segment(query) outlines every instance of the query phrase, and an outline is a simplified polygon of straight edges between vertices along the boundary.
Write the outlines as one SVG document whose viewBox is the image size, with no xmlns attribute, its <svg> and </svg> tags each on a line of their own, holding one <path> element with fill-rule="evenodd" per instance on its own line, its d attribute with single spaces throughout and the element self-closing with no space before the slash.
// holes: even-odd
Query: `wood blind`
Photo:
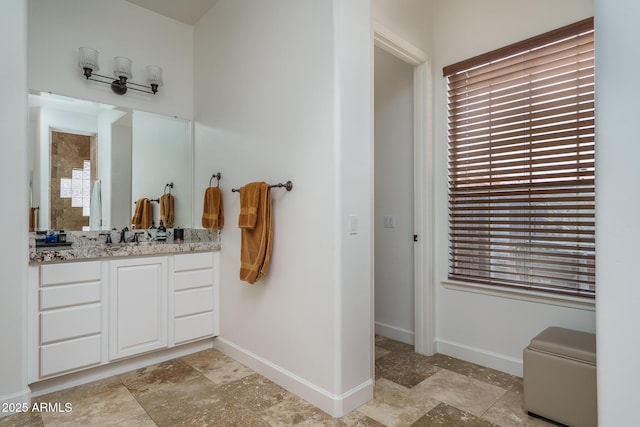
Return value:
<svg viewBox="0 0 640 427">
<path fill-rule="evenodd" d="M 594 91 L 594 45 L 593 18 L 577 23 L 445 68 L 444 73 L 448 80 L 449 170 L 449 279 L 591 296 L 595 296 Z"/>
</svg>

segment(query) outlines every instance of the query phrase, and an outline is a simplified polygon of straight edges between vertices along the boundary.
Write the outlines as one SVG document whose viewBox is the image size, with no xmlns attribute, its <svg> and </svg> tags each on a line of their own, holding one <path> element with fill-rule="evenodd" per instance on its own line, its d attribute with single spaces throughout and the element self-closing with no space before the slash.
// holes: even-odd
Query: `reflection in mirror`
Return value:
<svg viewBox="0 0 640 427">
<path fill-rule="evenodd" d="M 64 229 L 69 230 L 95 230 L 130 227 L 136 200 L 141 198 L 160 199 L 166 183 L 174 182 L 172 193 L 175 198 L 174 226 L 191 227 L 192 183 L 191 127 L 188 121 L 87 101 L 42 93 L 29 95 L 29 153 L 31 205 L 30 230 Z M 152 203 L 154 222 L 159 224 L 160 210 L 158 203 Z"/>
</svg>

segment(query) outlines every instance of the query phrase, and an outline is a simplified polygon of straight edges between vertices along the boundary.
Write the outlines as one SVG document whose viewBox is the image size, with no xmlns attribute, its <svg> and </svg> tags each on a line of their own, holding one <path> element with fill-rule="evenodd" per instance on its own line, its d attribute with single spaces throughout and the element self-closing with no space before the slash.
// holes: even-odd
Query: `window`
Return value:
<svg viewBox="0 0 640 427">
<path fill-rule="evenodd" d="M 591 18 L 444 68 L 444 75 L 448 80 L 449 162 L 449 279 L 469 282 L 557 292 L 595 297 L 594 90 L 594 49 L 593 18 Z"/>
</svg>

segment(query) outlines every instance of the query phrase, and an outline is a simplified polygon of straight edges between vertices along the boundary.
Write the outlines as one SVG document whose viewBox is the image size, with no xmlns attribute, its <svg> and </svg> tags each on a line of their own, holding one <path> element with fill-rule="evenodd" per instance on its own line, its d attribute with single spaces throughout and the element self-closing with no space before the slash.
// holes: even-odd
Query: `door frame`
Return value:
<svg viewBox="0 0 640 427">
<path fill-rule="evenodd" d="M 417 353 L 431 355 L 435 353 L 435 318 L 433 260 L 434 253 L 433 246 L 433 131 L 433 95 L 433 81 L 430 58 L 423 51 L 375 21 L 371 24 L 373 28 L 373 44 L 403 61 L 413 66 L 414 92 L 413 143 L 414 165 L 414 232 L 418 237 L 414 247 L 414 348 Z"/>
</svg>

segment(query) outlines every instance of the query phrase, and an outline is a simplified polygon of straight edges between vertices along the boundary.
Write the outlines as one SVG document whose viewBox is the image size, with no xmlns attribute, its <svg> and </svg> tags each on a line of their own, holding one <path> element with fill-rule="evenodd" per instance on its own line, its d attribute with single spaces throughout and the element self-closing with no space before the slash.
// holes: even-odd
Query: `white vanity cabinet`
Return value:
<svg viewBox="0 0 640 427">
<path fill-rule="evenodd" d="M 214 253 L 201 252 L 203 253 L 183 254 L 175 255 L 173 266 L 173 311 L 172 315 L 173 327 L 173 343 L 178 344 L 194 340 L 213 336 L 216 331 L 214 302 L 218 299 L 215 296 Z"/>
<path fill-rule="evenodd" d="M 167 256 L 134 258 L 109 261 L 109 360 L 114 360 L 166 347 L 167 343 Z"/>
<path fill-rule="evenodd" d="M 29 269 L 28 380 L 33 383 L 118 361 L 120 369 L 125 369 L 130 362 L 140 364 L 144 360 L 160 360 L 164 356 L 158 352 L 165 349 L 167 359 L 190 348 L 202 348 L 203 339 L 216 336 L 218 332 L 218 252 L 207 251 L 66 262 L 37 264 L 31 264 Z"/>
<path fill-rule="evenodd" d="M 31 289 L 33 304 L 31 319 L 32 330 L 37 333 L 29 343 L 36 348 L 30 352 L 32 357 L 30 378 L 44 378 L 100 364 L 102 360 L 103 340 L 103 286 L 101 270 L 101 262 L 97 261 L 44 265 L 29 272 L 36 282 Z"/>
</svg>

